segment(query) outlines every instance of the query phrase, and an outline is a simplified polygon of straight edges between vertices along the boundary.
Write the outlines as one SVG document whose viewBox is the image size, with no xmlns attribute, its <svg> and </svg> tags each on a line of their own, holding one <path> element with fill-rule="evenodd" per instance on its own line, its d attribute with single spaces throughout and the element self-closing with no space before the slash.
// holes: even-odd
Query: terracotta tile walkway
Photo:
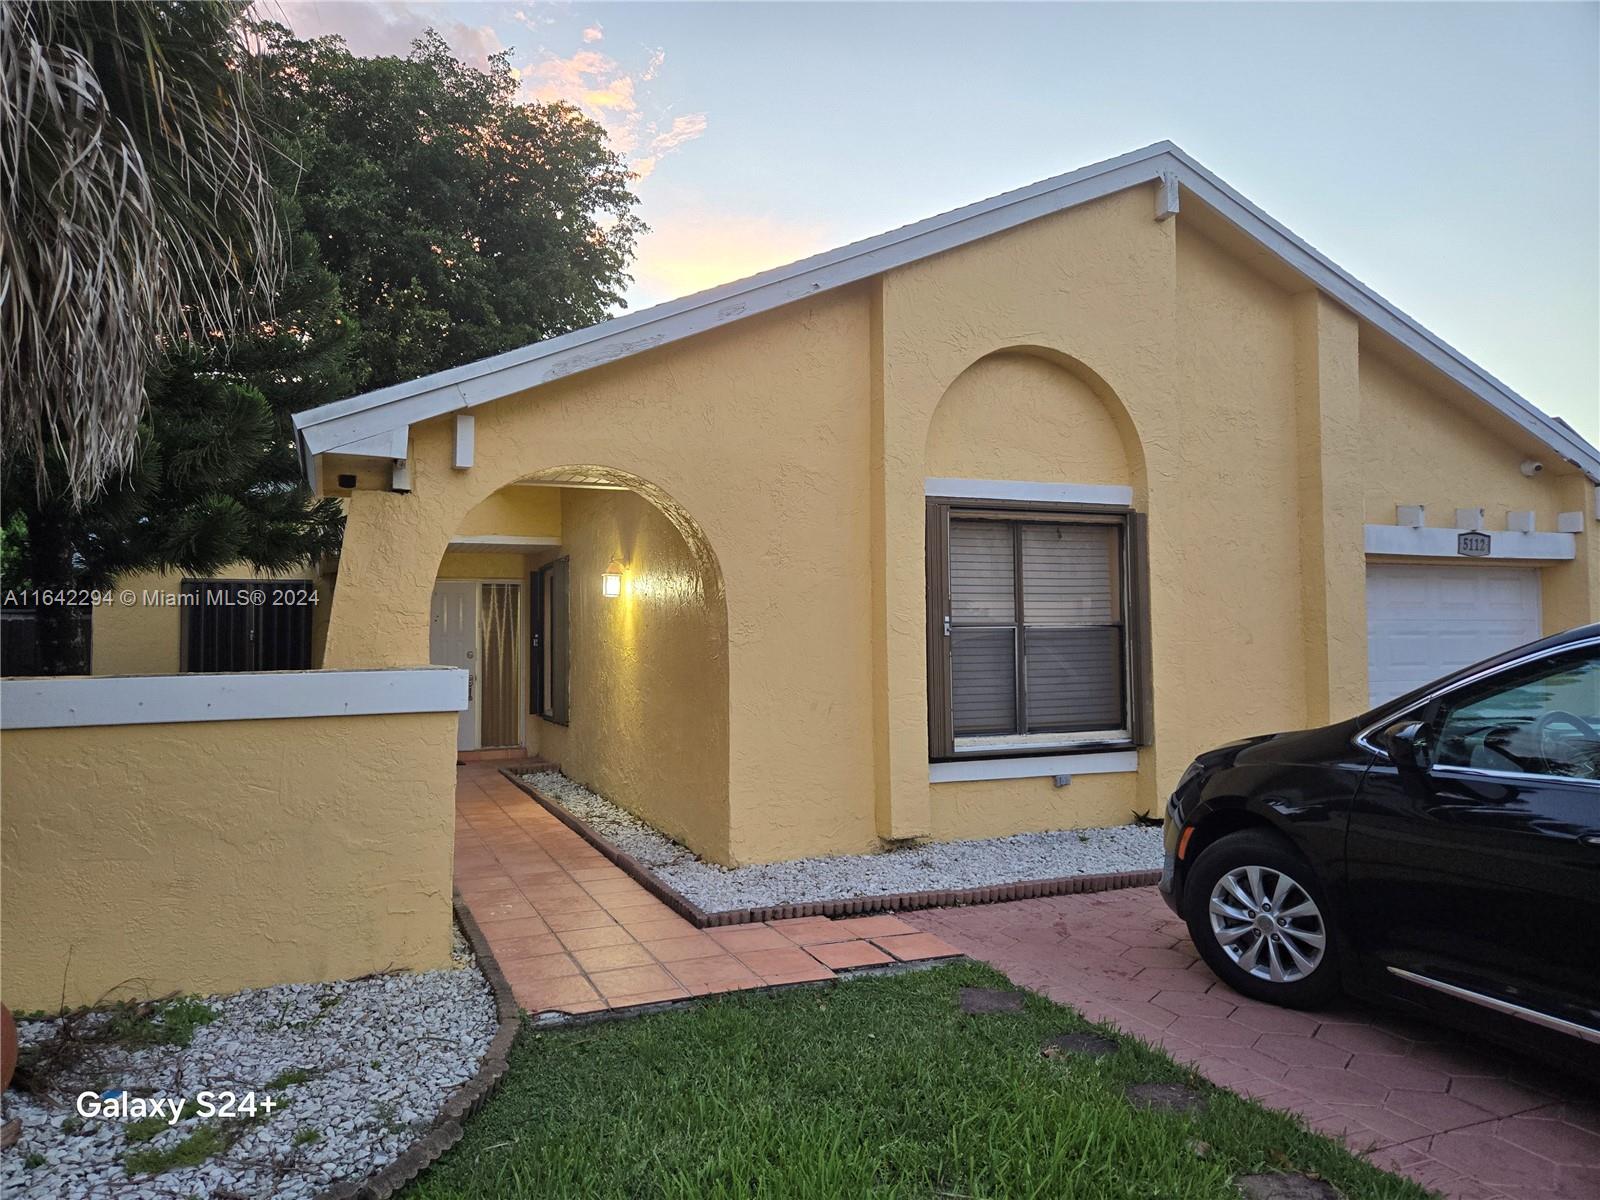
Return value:
<svg viewBox="0 0 1600 1200">
<path fill-rule="evenodd" d="M 1226 988 L 1196 957 L 1184 926 L 1165 908 L 1153 887 L 907 914 L 906 920 L 1000 969 L 1017 982 L 1160 1046 L 1219 1084 L 1278 1108 L 1297 1111 L 1317 1130 L 1338 1135 L 1385 1168 L 1402 1172 L 1456 1200 L 1593 1200 L 1600 1195 L 1600 1110 L 1594 1087 L 1442 1028 L 1354 1005 L 1308 1015 L 1250 1001 Z"/>
<path fill-rule="evenodd" d="M 581 1013 L 741 989 L 829 979 L 839 970 L 955 955 L 955 948 L 891 915 L 842 919 L 808 918 L 698 931 L 496 771 L 493 761 L 459 766 L 457 776 L 455 884 L 486 937 L 519 1003 L 527 1010 Z"/>
</svg>

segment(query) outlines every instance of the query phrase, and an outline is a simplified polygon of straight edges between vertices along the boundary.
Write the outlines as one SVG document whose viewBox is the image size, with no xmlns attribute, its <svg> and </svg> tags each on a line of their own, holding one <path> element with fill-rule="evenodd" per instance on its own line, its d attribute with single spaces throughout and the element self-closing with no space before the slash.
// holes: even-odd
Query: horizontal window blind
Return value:
<svg viewBox="0 0 1600 1200">
<path fill-rule="evenodd" d="M 1120 604 L 1116 588 L 1116 530 L 1114 526 L 1032 523 L 1019 526 L 1024 586 L 1024 621 L 1029 625 L 1053 625 L 1112 624 L 1119 620 Z"/>
<path fill-rule="evenodd" d="M 950 584 L 952 621 L 960 623 L 1011 624 L 1015 622 L 1015 600 L 1014 537 L 1011 523 L 999 521 L 952 521 L 950 528 Z"/>
<path fill-rule="evenodd" d="M 952 721 L 956 736 L 1002 735 L 1016 731 L 1016 665 L 1015 634 L 1013 629 L 957 629 L 952 630 L 951 648 L 953 674 Z"/>
<path fill-rule="evenodd" d="M 952 519 L 949 524 L 949 547 L 951 732 L 957 737 L 1116 730 L 1126 727 L 1126 662 L 1123 624 L 1120 524 L 1040 520 Z"/>
<path fill-rule="evenodd" d="M 1025 634 L 1028 732 L 1044 732 L 1089 729 L 1116 729 L 1123 725 L 1123 671 L 1120 627 L 1105 626 L 1070 629 L 1029 627 Z"/>
</svg>

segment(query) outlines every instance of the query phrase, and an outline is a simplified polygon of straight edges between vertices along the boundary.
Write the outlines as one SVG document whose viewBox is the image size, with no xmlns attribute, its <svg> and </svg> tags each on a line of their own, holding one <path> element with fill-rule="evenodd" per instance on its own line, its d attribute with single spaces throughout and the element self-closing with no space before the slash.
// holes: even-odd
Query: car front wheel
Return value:
<svg viewBox="0 0 1600 1200">
<path fill-rule="evenodd" d="M 1227 836 L 1207 848 L 1196 861 L 1185 888 L 1185 920 L 1198 951 L 1221 980 L 1245 996 L 1289 1007 L 1312 1008 L 1327 1003 L 1339 989 L 1331 915 L 1324 892 L 1309 864 L 1274 834 L 1251 830 Z"/>
</svg>

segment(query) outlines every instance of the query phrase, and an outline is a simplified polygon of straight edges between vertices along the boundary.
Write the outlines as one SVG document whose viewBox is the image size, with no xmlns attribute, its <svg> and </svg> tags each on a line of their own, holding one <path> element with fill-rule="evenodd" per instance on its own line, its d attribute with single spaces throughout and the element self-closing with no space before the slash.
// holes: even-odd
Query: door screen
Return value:
<svg viewBox="0 0 1600 1200">
<path fill-rule="evenodd" d="M 516 746 L 521 740 L 518 688 L 518 632 L 519 584 L 486 583 L 482 585 L 481 610 L 481 712 L 480 745 L 486 748 Z"/>
</svg>

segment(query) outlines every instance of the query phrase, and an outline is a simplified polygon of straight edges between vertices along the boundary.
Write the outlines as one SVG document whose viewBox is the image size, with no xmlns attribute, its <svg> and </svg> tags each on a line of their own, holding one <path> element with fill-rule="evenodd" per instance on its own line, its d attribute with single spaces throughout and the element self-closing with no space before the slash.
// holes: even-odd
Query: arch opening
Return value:
<svg viewBox="0 0 1600 1200">
<path fill-rule="evenodd" d="M 458 747 L 463 754 L 523 749 L 713 861 L 730 862 L 728 792 L 728 623 L 723 575 L 709 537 L 685 507 L 652 482 L 618 468 L 578 464 L 540 469 L 498 488 L 464 513 L 438 564 L 429 609 L 429 661 L 464 668 L 473 675 L 472 700 L 460 720 Z"/>
</svg>

